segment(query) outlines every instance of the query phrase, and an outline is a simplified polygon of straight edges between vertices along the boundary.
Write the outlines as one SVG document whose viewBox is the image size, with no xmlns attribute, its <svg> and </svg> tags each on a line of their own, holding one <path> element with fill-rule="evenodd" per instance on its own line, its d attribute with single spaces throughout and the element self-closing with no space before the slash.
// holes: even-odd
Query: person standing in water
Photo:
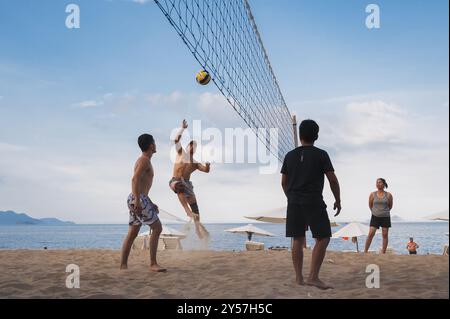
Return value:
<svg viewBox="0 0 450 319">
<path fill-rule="evenodd" d="M 375 235 L 377 230 L 381 227 L 382 229 L 383 245 L 382 243 L 382 253 L 385 254 L 387 249 L 388 245 L 389 228 L 391 228 L 391 215 L 390 213 L 393 207 L 393 198 L 392 194 L 386 191 L 388 184 L 384 178 L 379 178 L 376 182 L 377 191 L 371 193 L 369 197 L 369 207 L 372 213 L 370 225 L 370 230 L 366 241 L 365 248 L 365 254 L 369 251 L 373 238 Z"/>
<path fill-rule="evenodd" d="M 414 242 L 414 238 L 412 236 L 406 246 L 406 247 L 410 255 L 417 255 L 417 250 L 419 247 L 419 245 L 418 244 Z"/>
</svg>

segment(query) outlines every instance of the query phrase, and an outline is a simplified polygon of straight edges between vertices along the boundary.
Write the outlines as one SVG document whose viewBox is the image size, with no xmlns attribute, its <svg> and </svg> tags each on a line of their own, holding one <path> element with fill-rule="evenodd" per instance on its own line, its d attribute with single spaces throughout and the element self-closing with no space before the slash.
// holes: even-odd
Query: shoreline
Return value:
<svg viewBox="0 0 450 319">
<path fill-rule="evenodd" d="M 39 252 L 52 251 L 56 252 L 67 251 L 106 251 L 120 253 L 122 249 L 116 248 L 104 248 L 100 247 L 98 248 L 46 248 L 0 248 L 0 252 Z M 181 253 L 193 253 L 197 252 L 212 253 L 253 253 L 244 249 L 246 248 L 243 248 L 239 250 L 225 250 L 203 249 L 198 249 L 184 250 L 178 251 Z M 363 251 L 357 252 L 358 251 L 340 250 L 327 250 L 327 254 L 330 253 L 344 254 L 365 255 Z M 422 257 L 427 256 L 439 256 L 446 257 L 441 253 L 430 253 L 424 254 L 418 253 L 416 256 Z M 407 253 L 397 253 L 387 253 L 384 255 L 391 256 L 412 256 Z M 378 252 L 371 250 L 367 255 L 383 256 Z M 276 251 L 267 248 L 263 251 L 268 252 Z M 284 250 L 290 253 L 291 249 L 289 248 Z M 309 248 L 304 251 L 311 251 L 311 247 L 307 247 Z M 164 252 L 158 250 L 158 254 Z"/>
</svg>

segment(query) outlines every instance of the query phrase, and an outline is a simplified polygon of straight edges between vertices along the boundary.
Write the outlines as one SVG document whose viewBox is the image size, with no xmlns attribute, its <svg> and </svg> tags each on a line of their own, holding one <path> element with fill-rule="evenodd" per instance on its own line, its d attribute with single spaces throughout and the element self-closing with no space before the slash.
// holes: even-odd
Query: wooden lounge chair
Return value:
<svg viewBox="0 0 450 319">
<path fill-rule="evenodd" d="M 262 243 L 251 241 L 247 241 L 246 243 L 246 247 L 247 251 L 259 251 L 264 250 L 264 243 Z"/>
<path fill-rule="evenodd" d="M 444 245 L 443 255 L 445 256 L 449 256 L 449 245 L 447 244 L 448 245 Z"/>
<path fill-rule="evenodd" d="M 159 240 L 158 246 L 158 250 L 183 250 L 182 247 L 180 238 L 176 237 L 167 237 L 161 236 Z"/>
</svg>

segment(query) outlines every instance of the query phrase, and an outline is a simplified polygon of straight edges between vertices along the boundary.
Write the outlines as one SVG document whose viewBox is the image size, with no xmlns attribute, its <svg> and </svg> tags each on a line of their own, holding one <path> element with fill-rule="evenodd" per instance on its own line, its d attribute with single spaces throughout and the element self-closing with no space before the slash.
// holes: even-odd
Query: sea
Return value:
<svg viewBox="0 0 450 319">
<path fill-rule="evenodd" d="M 39 250 L 44 248 L 53 250 L 68 249 L 106 249 L 119 250 L 127 231 L 128 225 L 84 225 L 50 226 L 15 225 L 13 226 L 0 226 L 0 249 L 6 250 L 21 249 Z M 448 238 L 449 226 L 448 222 L 395 222 L 390 232 L 390 241 L 389 245 L 397 254 L 407 254 L 406 245 L 410 237 L 414 237 L 415 242 L 420 246 L 418 254 L 442 254 L 444 245 L 448 244 Z M 240 251 L 245 250 L 245 242 L 247 238 L 245 235 L 230 233 L 225 230 L 246 225 L 247 224 L 204 224 L 210 234 L 210 240 L 206 243 L 198 239 L 195 234 L 193 227 L 188 227 L 182 224 L 166 224 L 171 228 L 187 233 L 187 237 L 181 241 L 184 250 L 202 250 L 207 249 L 215 251 Z M 272 237 L 253 236 L 253 240 L 264 243 L 266 248 L 273 247 L 290 247 L 291 240 L 285 237 L 285 224 L 254 223 L 254 225 L 276 235 Z M 329 250 L 336 251 L 356 251 L 356 245 L 350 240 L 345 240 L 340 239 L 331 239 Z M 376 235 L 370 249 L 377 251 L 381 248 L 381 235 Z M 363 249 L 366 237 L 362 235 L 359 239 L 359 248 Z M 307 238 L 307 246 L 312 246 L 314 242 L 309 232 Z M 337 231 L 346 224 L 342 224 L 333 228 L 333 232 Z M 142 232 L 149 229 L 142 228 Z"/>
</svg>

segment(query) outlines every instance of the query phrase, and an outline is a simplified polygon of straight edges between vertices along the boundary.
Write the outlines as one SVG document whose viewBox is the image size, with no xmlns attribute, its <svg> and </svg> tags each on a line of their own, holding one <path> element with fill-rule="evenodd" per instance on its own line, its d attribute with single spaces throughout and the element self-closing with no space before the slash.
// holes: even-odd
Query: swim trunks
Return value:
<svg viewBox="0 0 450 319">
<path fill-rule="evenodd" d="M 175 178 L 175 177 L 170 180 L 169 185 L 172 190 L 174 193 L 179 194 L 184 194 L 185 198 L 195 197 L 194 188 L 192 182 L 188 180 L 186 180 L 182 178 Z"/>
<path fill-rule="evenodd" d="M 156 205 L 152 203 L 149 197 L 141 194 L 140 197 L 141 208 L 142 208 L 141 214 L 139 217 L 134 211 L 134 206 L 135 196 L 132 194 L 130 194 L 127 200 L 127 207 L 128 205 L 130 215 L 129 220 L 129 226 L 140 226 L 145 225 L 150 226 L 159 220 L 158 213 L 158 209 Z"/>
</svg>

